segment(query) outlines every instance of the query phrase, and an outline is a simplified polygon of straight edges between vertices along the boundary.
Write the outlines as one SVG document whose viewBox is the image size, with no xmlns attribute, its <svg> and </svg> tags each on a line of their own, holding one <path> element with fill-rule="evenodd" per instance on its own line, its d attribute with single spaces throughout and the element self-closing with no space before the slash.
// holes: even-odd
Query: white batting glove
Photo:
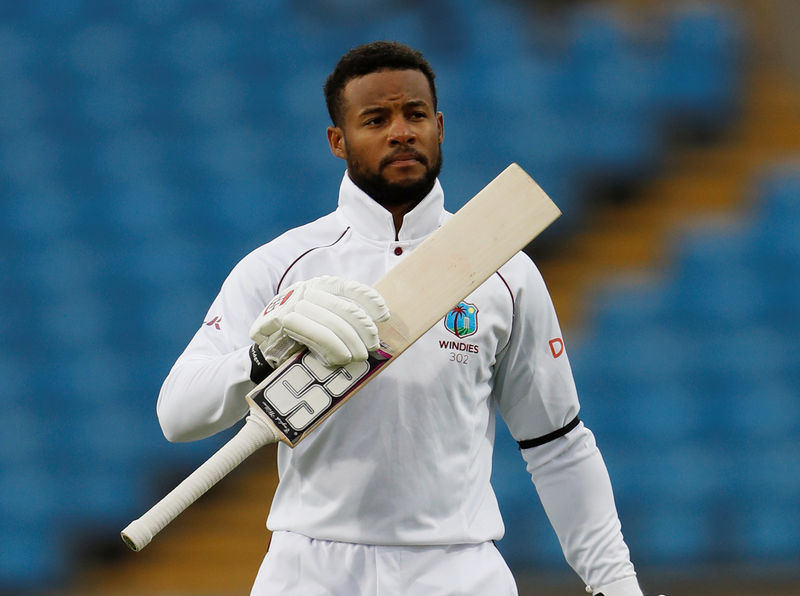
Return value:
<svg viewBox="0 0 800 596">
<path fill-rule="evenodd" d="M 389 311 L 382 296 L 373 288 L 362 283 L 329 276 L 324 276 L 293 284 L 273 298 L 250 328 L 250 336 L 257 344 L 268 364 L 275 368 L 290 356 L 305 346 L 329 367 L 343 366 L 352 361 L 366 361 L 369 352 L 379 348 L 378 330 L 375 323 L 389 319 Z"/>
</svg>

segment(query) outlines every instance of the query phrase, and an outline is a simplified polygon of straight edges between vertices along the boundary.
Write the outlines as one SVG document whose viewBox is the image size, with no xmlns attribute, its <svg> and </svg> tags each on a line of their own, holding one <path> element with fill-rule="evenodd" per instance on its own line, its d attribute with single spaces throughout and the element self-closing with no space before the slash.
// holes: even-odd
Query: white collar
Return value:
<svg viewBox="0 0 800 596">
<path fill-rule="evenodd" d="M 395 240 L 395 231 L 392 214 L 378 203 L 352 182 L 346 171 L 340 187 L 338 209 L 352 228 L 360 235 L 372 240 L 391 242 Z M 432 189 L 414 209 L 405 215 L 397 239 L 401 241 L 410 241 L 421 240 L 441 226 L 446 217 L 443 190 L 437 178 Z"/>
</svg>

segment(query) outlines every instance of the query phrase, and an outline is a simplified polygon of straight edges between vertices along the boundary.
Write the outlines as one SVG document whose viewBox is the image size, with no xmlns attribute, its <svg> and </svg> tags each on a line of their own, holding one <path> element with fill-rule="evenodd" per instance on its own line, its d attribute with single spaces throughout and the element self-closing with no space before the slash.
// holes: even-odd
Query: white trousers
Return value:
<svg viewBox="0 0 800 596">
<path fill-rule="evenodd" d="M 317 540 L 289 532 L 275 532 L 252 589 L 251 596 L 517 596 L 516 583 L 507 565 L 493 543 L 441 546 L 377 546 Z"/>
</svg>

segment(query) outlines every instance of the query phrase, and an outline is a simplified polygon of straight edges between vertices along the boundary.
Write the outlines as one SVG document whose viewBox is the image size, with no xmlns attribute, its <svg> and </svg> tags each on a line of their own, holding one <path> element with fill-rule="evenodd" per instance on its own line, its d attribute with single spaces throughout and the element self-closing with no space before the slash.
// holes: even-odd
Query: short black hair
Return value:
<svg viewBox="0 0 800 596">
<path fill-rule="evenodd" d="M 421 52 L 401 43 L 392 41 L 377 41 L 356 46 L 342 56 L 333 71 L 324 83 L 324 91 L 327 108 L 333 124 L 339 127 L 342 119 L 342 92 L 347 83 L 352 79 L 383 70 L 420 70 L 428 80 L 433 100 L 433 109 L 437 110 L 437 100 L 434 71 Z"/>
</svg>

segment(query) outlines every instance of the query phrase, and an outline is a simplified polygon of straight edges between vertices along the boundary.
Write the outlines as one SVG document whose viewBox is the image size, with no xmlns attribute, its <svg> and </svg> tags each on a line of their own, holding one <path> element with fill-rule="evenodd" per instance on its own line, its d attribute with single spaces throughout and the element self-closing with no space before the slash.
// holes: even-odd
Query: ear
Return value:
<svg viewBox="0 0 800 596">
<path fill-rule="evenodd" d="M 347 159 L 346 145 L 342 129 L 338 127 L 332 126 L 327 128 L 327 135 L 330 149 L 333 155 L 342 159 Z"/>
<path fill-rule="evenodd" d="M 437 112 L 436 114 L 437 128 L 438 126 L 439 141 L 440 145 L 442 143 L 444 138 L 443 117 L 443 112 Z"/>
</svg>

